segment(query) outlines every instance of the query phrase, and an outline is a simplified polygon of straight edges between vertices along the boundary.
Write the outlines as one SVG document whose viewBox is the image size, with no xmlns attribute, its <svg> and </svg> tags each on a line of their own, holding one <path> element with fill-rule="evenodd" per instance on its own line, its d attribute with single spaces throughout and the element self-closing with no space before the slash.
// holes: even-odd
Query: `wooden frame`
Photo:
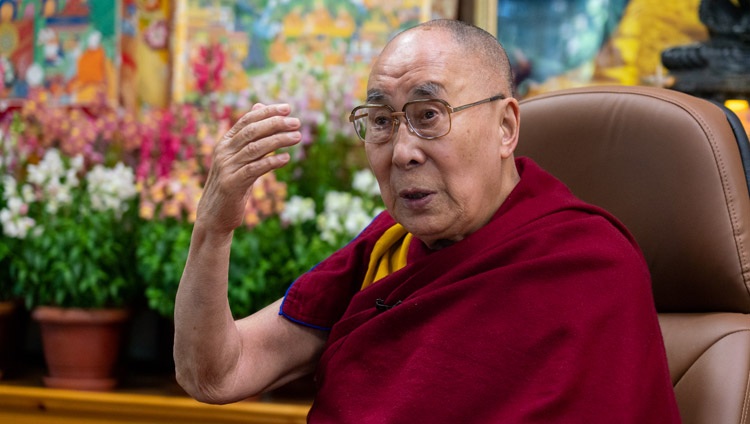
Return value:
<svg viewBox="0 0 750 424">
<path fill-rule="evenodd" d="M 497 37 L 497 0 L 475 0 L 469 2 L 471 10 L 471 14 L 470 18 L 472 23 Z"/>
</svg>

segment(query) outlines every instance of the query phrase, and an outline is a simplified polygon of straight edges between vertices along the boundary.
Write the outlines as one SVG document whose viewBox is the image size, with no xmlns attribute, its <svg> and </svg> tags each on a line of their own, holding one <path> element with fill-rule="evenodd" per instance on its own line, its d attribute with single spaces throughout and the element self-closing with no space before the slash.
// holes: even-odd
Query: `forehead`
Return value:
<svg viewBox="0 0 750 424">
<path fill-rule="evenodd" d="M 385 101 L 406 100 L 423 97 L 445 97 L 466 89 L 470 78 L 469 71 L 473 65 L 471 55 L 463 55 L 461 49 L 446 30 L 432 28 L 412 30 L 401 34 L 387 46 L 373 65 L 368 82 L 368 101 Z"/>
</svg>

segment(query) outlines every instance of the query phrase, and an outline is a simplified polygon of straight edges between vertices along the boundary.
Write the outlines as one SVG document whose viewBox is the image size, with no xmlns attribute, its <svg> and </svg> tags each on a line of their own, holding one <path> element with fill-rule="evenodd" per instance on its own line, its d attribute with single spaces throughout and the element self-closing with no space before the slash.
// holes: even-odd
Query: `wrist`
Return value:
<svg viewBox="0 0 750 424">
<path fill-rule="evenodd" d="M 191 243 L 195 248 L 203 246 L 212 249 L 219 249 L 230 248 L 232 242 L 234 230 L 226 231 L 220 231 L 207 226 L 199 221 L 196 221 L 193 228 L 191 239 Z"/>
</svg>

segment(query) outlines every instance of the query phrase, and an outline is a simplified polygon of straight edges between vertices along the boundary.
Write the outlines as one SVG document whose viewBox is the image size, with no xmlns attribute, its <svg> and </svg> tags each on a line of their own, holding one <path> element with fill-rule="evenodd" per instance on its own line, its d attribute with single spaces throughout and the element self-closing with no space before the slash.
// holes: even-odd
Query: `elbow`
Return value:
<svg viewBox="0 0 750 424">
<path fill-rule="evenodd" d="M 203 403 L 221 405 L 231 403 L 238 400 L 228 396 L 227 392 L 220 389 L 220 385 L 212 384 L 208 378 L 203 378 L 188 370 L 181 369 L 177 366 L 175 372 L 176 381 L 188 395 L 198 401 Z"/>
</svg>

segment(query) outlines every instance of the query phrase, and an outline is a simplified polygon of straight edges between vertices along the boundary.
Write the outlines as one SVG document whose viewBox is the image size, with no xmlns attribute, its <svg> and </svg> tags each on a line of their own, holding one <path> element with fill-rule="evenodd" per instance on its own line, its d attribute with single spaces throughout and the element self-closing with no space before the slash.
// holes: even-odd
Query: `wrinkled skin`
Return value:
<svg viewBox="0 0 750 424">
<path fill-rule="evenodd" d="M 411 233 L 431 247 L 436 248 L 458 241 L 485 225 L 519 180 L 513 161 L 513 151 L 517 143 L 519 118 L 517 101 L 511 97 L 503 100 L 476 106 L 451 115 L 452 129 L 447 135 L 434 140 L 421 139 L 411 132 L 403 118 L 391 141 L 381 144 L 366 144 L 366 153 L 379 184 L 384 202 L 391 215 Z M 461 47 L 454 43 L 446 31 L 419 29 L 401 35 L 386 48 L 372 68 L 368 86 L 368 103 L 386 104 L 400 111 L 405 102 L 427 97 L 440 98 L 457 107 L 499 94 L 509 95 L 510 89 L 499 78 L 486 84 L 476 84 L 477 79 L 488 79 L 479 60 L 461 53 Z"/>
</svg>

